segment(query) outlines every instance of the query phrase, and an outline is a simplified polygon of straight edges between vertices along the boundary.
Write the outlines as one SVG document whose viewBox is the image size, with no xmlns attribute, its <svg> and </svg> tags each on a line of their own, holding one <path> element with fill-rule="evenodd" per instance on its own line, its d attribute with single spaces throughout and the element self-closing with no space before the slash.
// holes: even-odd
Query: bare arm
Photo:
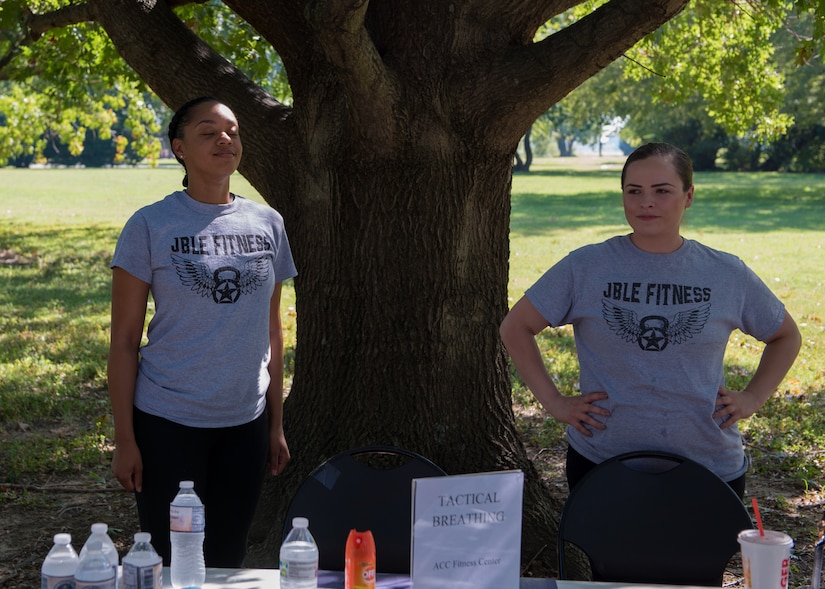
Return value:
<svg viewBox="0 0 825 589">
<path fill-rule="evenodd" d="M 112 407 L 115 433 L 115 448 L 112 465 L 113 472 L 124 488 L 140 492 L 142 488 L 142 461 L 135 439 L 132 420 L 134 395 L 138 367 L 139 349 L 144 327 L 149 289 L 149 285 L 120 268 L 113 268 L 110 348 L 107 369 L 109 393 Z"/>
<path fill-rule="evenodd" d="M 728 428 L 735 424 L 738 420 L 750 417 L 764 405 L 782 381 L 793 364 L 801 347 L 801 337 L 797 325 L 790 315 L 786 312 L 782 323 L 774 335 L 767 340 L 758 367 L 751 380 L 743 391 L 732 391 L 723 387 L 719 389 L 718 409 L 714 414 L 715 419 L 729 418 L 719 427 Z"/>
<path fill-rule="evenodd" d="M 535 337 L 541 331 L 550 325 L 527 298 L 522 297 L 513 307 L 500 326 L 501 338 L 511 357 L 517 371 L 527 386 L 548 413 L 558 420 L 571 425 L 585 435 L 592 435 L 587 426 L 598 429 L 604 429 L 605 425 L 593 416 L 609 417 L 609 412 L 593 403 L 607 398 L 607 393 L 595 392 L 579 396 L 569 397 L 562 396 L 545 367 Z"/>
<path fill-rule="evenodd" d="M 272 475 L 276 475 L 281 473 L 290 459 L 290 455 L 283 428 L 283 391 L 284 369 L 284 347 L 280 307 L 282 284 L 277 282 L 270 303 L 270 319 L 269 332 L 271 355 L 268 369 L 270 377 L 270 383 L 267 392 L 267 407 L 268 411 L 270 444 L 269 457 L 269 469 Z"/>
</svg>

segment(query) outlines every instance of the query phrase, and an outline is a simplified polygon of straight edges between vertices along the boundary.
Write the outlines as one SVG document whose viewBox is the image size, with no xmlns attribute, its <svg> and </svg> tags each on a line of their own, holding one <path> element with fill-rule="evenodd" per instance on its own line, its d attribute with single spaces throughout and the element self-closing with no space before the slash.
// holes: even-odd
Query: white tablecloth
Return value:
<svg viewBox="0 0 825 589">
<path fill-rule="evenodd" d="M 280 578 L 278 569 L 208 569 L 206 582 L 201 589 L 280 589 Z M 550 579 L 521 578 L 518 589 L 677 589 L 677 586 L 581 582 Z M 400 575 L 379 574 L 376 587 L 382 589 L 411 589 L 409 577 Z M 343 589 L 343 572 L 322 571 L 319 575 L 318 589 Z M 163 569 L 163 589 L 172 589 L 168 568 Z M 690 588 L 694 589 L 708 589 L 706 588 Z"/>
<path fill-rule="evenodd" d="M 207 577 L 202 589 L 280 589 L 279 571 L 275 569 L 207 569 Z M 594 585 L 567 581 L 558 581 L 558 588 L 554 579 L 521 579 L 519 589 L 585 589 L 583 585 Z M 407 589 L 411 587 L 409 577 L 402 575 L 379 574 L 376 585 L 377 589 Z M 320 571 L 318 589 L 343 589 L 343 572 Z M 163 589 L 172 589 L 168 567 L 163 569 Z"/>
</svg>

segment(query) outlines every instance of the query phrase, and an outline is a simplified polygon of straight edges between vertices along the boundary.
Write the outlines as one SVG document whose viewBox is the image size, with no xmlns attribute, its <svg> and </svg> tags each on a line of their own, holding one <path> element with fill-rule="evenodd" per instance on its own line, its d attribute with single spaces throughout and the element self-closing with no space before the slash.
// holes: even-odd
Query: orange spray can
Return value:
<svg viewBox="0 0 825 589">
<path fill-rule="evenodd" d="M 346 545 L 345 560 L 345 589 L 375 589 L 376 583 L 376 554 L 374 538 L 371 531 L 360 532 L 352 529 L 349 533 Z"/>
</svg>

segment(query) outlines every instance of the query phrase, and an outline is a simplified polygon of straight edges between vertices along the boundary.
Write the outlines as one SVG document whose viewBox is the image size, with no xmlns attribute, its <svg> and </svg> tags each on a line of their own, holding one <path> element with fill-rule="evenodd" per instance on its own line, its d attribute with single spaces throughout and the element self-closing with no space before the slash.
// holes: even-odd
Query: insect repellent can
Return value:
<svg viewBox="0 0 825 589">
<path fill-rule="evenodd" d="M 376 583 L 376 552 L 374 539 L 371 530 L 362 532 L 352 529 L 349 533 L 347 540 L 345 556 L 345 589 L 375 589 Z"/>
</svg>

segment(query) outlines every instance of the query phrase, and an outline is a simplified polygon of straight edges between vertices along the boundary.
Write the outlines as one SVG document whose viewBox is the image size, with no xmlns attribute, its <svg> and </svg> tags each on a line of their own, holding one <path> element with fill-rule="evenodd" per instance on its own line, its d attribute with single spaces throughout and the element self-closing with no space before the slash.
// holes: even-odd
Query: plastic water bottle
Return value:
<svg viewBox="0 0 825 589">
<path fill-rule="evenodd" d="M 280 548 L 280 588 L 285 589 L 316 589 L 318 568 L 319 553 L 317 545 L 308 528 L 309 523 L 307 518 L 301 517 L 295 517 L 292 521 L 292 528 Z"/>
<path fill-rule="evenodd" d="M 194 483 L 190 481 L 181 481 L 179 491 L 170 506 L 170 527 L 171 555 L 170 572 L 172 585 L 176 588 L 197 588 L 203 586 L 205 579 L 205 566 L 203 550 L 203 546 L 205 527 L 205 513 L 204 506 L 194 489 Z"/>
<path fill-rule="evenodd" d="M 74 576 L 80 559 L 71 544 L 71 535 L 67 533 L 58 533 L 53 538 L 53 546 L 44 560 L 41 570 L 41 589 L 69 589 L 74 588 Z"/>
<path fill-rule="evenodd" d="M 139 532 L 134 535 L 134 544 L 128 553 L 123 559 L 122 577 L 123 581 L 122 589 L 162 589 L 162 559 L 157 553 L 151 544 L 151 534 L 146 532 Z"/>
<path fill-rule="evenodd" d="M 91 527 L 91 534 L 86 541 L 79 554 L 80 561 L 82 560 L 88 551 L 89 545 L 92 541 L 100 541 L 102 547 L 102 551 L 109 561 L 117 576 L 119 561 L 119 556 L 116 548 L 108 533 L 108 525 L 104 523 L 94 523 Z"/>
<path fill-rule="evenodd" d="M 104 553 L 101 541 L 97 539 L 92 539 L 87 544 L 87 550 L 85 554 L 80 560 L 75 573 L 75 589 L 116 589 L 116 569 L 112 568 L 110 560 Z"/>
</svg>

